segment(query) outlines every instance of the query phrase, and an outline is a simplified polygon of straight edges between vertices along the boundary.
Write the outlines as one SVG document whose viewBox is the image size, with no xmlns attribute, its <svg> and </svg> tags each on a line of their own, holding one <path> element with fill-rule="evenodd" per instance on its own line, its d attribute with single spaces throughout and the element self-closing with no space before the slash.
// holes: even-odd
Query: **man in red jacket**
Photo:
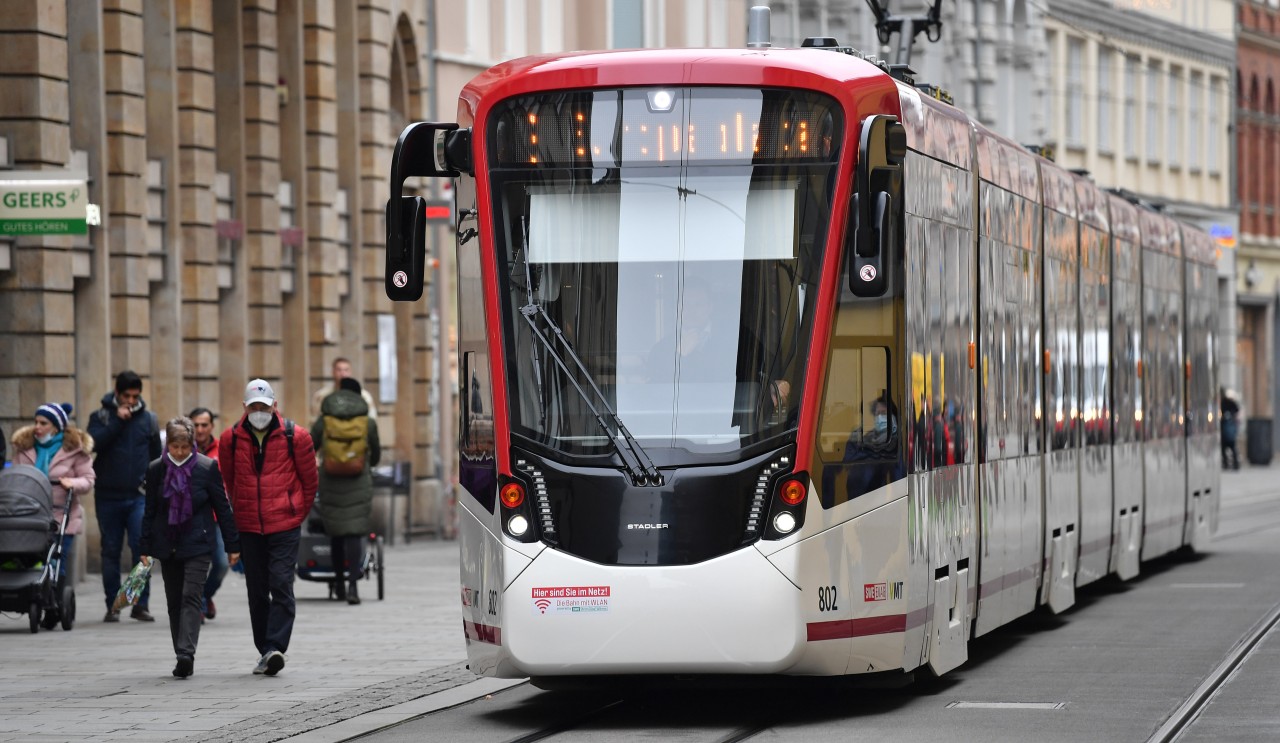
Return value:
<svg viewBox="0 0 1280 743">
<path fill-rule="evenodd" d="M 284 667 L 296 609 L 293 586 L 301 527 L 313 505 L 318 486 L 317 468 L 312 439 L 307 429 L 279 416 L 274 391 L 265 380 L 253 379 L 245 389 L 243 417 L 219 437 L 219 463 L 241 539 L 241 558 L 244 568 L 254 641 L 260 656 L 253 673 L 273 676 Z"/>
</svg>

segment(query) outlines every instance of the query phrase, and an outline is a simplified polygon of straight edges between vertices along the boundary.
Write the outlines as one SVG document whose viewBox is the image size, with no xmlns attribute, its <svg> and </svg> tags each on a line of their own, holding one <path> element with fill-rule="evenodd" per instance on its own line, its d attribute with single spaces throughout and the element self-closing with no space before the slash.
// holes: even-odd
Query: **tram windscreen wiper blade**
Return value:
<svg viewBox="0 0 1280 743">
<path fill-rule="evenodd" d="M 595 382 L 592 376 L 563 333 L 540 304 L 532 302 L 521 307 L 520 311 L 533 332 L 582 398 L 622 460 L 634 484 L 641 486 L 661 486 L 664 480 L 660 471 L 655 467 L 645 451 L 630 433 Z M 565 355 L 571 359 L 594 392 L 602 412 L 592 401 L 592 397 L 578 381 L 553 343 L 537 325 L 534 316 L 539 316 L 559 341 Z"/>
</svg>

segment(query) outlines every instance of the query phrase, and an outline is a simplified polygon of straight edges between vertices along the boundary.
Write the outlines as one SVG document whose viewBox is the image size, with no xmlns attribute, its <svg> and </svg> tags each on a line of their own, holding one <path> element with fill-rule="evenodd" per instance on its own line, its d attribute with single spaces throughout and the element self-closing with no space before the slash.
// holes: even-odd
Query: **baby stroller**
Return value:
<svg viewBox="0 0 1280 743">
<path fill-rule="evenodd" d="M 75 596 L 72 584 L 60 576 L 62 560 L 62 538 L 69 522 L 70 507 L 65 509 L 60 523 L 55 521 L 51 485 L 44 473 L 31 465 L 16 465 L 0 471 L 0 611 L 27 612 L 29 617 L 31 633 L 37 633 L 41 627 L 51 629 L 59 623 L 66 632 L 72 629 L 75 617 Z"/>
<path fill-rule="evenodd" d="M 324 530 L 323 523 L 316 517 L 307 522 L 305 531 L 300 538 L 296 572 L 299 579 L 328 583 L 329 598 L 336 598 L 338 585 L 331 557 L 331 540 Z M 384 582 L 383 537 L 374 533 L 361 537 L 361 570 L 364 579 L 376 579 L 377 599 L 384 600 Z"/>
</svg>

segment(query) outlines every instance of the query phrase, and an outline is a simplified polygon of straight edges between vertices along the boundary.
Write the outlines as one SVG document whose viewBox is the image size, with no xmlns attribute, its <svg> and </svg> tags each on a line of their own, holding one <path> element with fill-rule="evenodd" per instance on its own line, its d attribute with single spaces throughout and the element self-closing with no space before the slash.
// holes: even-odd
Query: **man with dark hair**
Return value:
<svg viewBox="0 0 1280 743">
<path fill-rule="evenodd" d="M 97 516 L 101 538 L 102 579 L 106 605 L 105 622 L 119 622 L 119 615 L 112 607 L 121 583 L 121 556 L 126 533 L 134 564 L 140 560 L 139 543 L 145 506 L 143 481 L 150 462 L 160 457 L 161 447 L 158 422 L 155 414 L 147 410 L 141 395 L 143 384 L 139 375 L 130 369 L 117 374 L 114 390 L 103 395 L 101 408 L 91 416 L 87 428 L 97 451 L 94 467 L 96 474 L 95 495 Z M 152 623 L 155 619 L 149 612 L 149 581 L 131 613 L 131 618 Z"/>
</svg>

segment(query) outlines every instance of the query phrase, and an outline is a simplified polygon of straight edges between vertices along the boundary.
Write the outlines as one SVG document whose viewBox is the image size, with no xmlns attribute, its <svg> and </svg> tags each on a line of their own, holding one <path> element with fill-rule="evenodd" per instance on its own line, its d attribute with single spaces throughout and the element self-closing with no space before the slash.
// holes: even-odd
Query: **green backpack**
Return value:
<svg viewBox="0 0 1280 743">
<path fill-rule="evenodd" d="M 323 471 L 330 476 L 353 477 L 362 474 L 365 468 L 368 449 L 368 417 L 363 415 L 350 418 L 340 418 L 330 415 L 323 415 L 324 433 L 321 450 Z"/>
</svg>

